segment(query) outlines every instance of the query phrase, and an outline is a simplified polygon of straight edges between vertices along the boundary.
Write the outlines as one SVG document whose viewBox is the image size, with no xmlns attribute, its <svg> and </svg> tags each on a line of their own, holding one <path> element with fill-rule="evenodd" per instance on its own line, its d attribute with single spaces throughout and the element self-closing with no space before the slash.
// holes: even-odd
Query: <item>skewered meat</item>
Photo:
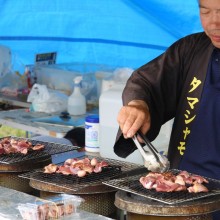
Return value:
<svg viewBox="0 0 220 220">
<path fill-rule="evenodd" d="M 33 149 L 31 150 L 40 150 L 44 149 L 44 145 L 42 144 L 37 144 L 31 148 Z"/>
<path fill-rule="evenodd" d="M 186 191 L 186 190 L 191 193 L 206 192 L 208 192 L 208 189 L 201 183 L 208 183 L 208 180 L 201 176 L 197 175 L 190 174 L 186 171 L 182 171 L 176 175 L 170 172 L 162 173 L 157 173 L 151 172 L 149 173 L 145 176 L 140 178 L 139 180 L 142 185 L 147 189 L 154 189 L 158 192 L 167 192 L 182 191 Z"/>
<path fill-rule="evenodd" d="M 44 149 L 44 145 L 40 144 L 33 146 L 32 143 L 24 139 L 22 140 L 17 140 L 13 138 L 7 137 L 0 140 L 0 154 L 5 154 L 16 153 L 27 154 L 29 150 L 39 150 Z"/>
<path fill-rule="evenodd" d="M 86 171 L 84 170 L 79 170 L 77 173 L 78 177 L 84 177 L 86 175 Z"/>
<path fill-rule="evenodd" d="M 202 184 L 197 182 L 193 184 L 194 185 L 187 188 L 188 192 L 193 193 L 204 192 L 208 192 L 208 189 Z"/>
<path fill-rule="evenodd" d="M 78 177 L 82 177 L 89 173 L 97 173 L 101 172 L 103 167 L 109 166 L 107 162 L 105 161 L 103 161 L 99 162 L 96 158 L 92 158 L 91 160 L 88 158 L 81 159 L 75 158 L 70 158 L 66 160 L 63 165 L 59 166 L 58 166 L 54 164 L 49 164 L 49 165 L 44 167 L 44 173 L 61 173 L 65 175 L 77 175 Z"/>
<path fill-rule="evenodd" d="M 58 165 L 53 164 L 49 164 L 49 165 L 45 167 L 44 173 L 55 173 L 56 172 L 58 167 L 56 166 Z"/>
<path fill-rule="evenodd" d="M 91 163 L 92 166 L 96 166 L 97 162 L 98 162 L 96 158 L 92 158 Z"/>
</svg>

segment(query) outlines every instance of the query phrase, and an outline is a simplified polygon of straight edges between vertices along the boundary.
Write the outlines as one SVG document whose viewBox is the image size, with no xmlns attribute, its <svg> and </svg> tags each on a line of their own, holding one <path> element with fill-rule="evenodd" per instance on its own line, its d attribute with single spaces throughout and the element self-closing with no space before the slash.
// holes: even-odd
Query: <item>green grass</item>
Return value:
<svg viewBox="0 0 220 220">
<path fill-rule="evenodd" d="M 2 125 L 0 128 L 0 137 L 13 136 L 22 137 L 26 137 L 26 132 L 24 130 L 18 129 L 13 128 L 8 126 Z"/>
</svg>

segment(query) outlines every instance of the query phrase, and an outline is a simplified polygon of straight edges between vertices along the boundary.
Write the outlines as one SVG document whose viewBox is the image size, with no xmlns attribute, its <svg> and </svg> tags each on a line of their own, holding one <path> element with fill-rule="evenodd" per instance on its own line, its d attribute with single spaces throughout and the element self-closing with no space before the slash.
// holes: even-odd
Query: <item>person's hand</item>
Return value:
<svg viewBox="0 0 220 220">
<path fill-rule="evenodd" d="M 123 134 L 124 138 L 130 138 L 134 136 L 139 129 L 143 134 L 146 134 L 150 127 L 150 116 L 149 109 L 147 105 L 144 101 L 140 100 L 134 100 L 130 102 L 129 101 L 128 105 L 122 107 L 119 112 L 117 119 L 118 122 L 121 130 Z"/>
</svg>

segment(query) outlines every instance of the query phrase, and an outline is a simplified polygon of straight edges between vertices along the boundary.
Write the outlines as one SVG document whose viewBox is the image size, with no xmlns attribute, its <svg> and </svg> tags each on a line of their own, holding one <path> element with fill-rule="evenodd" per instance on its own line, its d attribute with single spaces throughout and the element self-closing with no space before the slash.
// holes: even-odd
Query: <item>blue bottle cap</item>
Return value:
<svg viewBox="0 0 220 220">
<path fill-rule="evenodd" d="M 99 115 L 95 114 L 93 115 L 88 115 L 85 120 L 86 122 L 95 123 L 99 123 Z"/>
</svg>

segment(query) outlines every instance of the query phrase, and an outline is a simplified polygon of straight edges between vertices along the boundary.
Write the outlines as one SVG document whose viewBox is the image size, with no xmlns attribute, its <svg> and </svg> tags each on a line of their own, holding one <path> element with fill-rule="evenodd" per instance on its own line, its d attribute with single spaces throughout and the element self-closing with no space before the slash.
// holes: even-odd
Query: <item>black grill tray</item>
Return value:
<svg viewBox="0 0 220 220">
<path fill-rule="evenodd" d="M 39 181 L 49 182 L 54 183 L 60 185 L 70 185 L 70 188 L 72 184 L 84 184 L 100 182 L 100 179 L 108 179 L 114 176 L 120 175 L 122 173 L 121 168 L 120 166 L 109 166 L 107 167 L 102 167 L 102 171 L 99 173 L 95 173 L 87 174 L 87 175 L 83 177 L 79 177 L 76 175 L 65 175 L 61 173 L 54 173 L 50 174 L 41 172 L 37 172 L 31 176 L 35 178 Z"/>
<path fill-rule="evenodd" d="M 220 180 L 217 180 L 205 177 L 209 182 L 208 184 L 204 184 L 209 190 L 209 192 L 193 193 L 189 193 L 188 191 L 170 192 L 158 192 L 153 189 L 145 189 L 139 181 L 140 177 L 145 175 L 137 175 L 132 177 L 124 178 L 120 178 L 103 182 L 103 184 L 116 188 L 120 190 L 132 193 L 143 197 L 157 201 L 168 204 L 173 204 L 186 202 L 211 196 L 217 195 L 220 194 Z M 175 174 L 180 172 L 180 170 L 171 170 L 168 172 L 171 172 Z"/>
<path fill-rule="evenodd" d="M 31 150 L 25 155 L 21 153 L 1 154 L 0 157 L 0 164 L 6 164 L 11 165 L 20 164 L 24 162 L 29 162 L 38 160 L 43 159 L 48 156 L 49 156 L 65 152 L 72 151 L 80 149 L 80 147 L 76 146 L 67 145 L 55 143 L 38 141 L 29 139 L 27 138 L 23 138 L 11 136 L 6 138 L 12 138 L 16 140 L 26 140 L 32 143 L 33 146 L 38 144 L 42 144 L 45 146 L 43 150 L 36 150 L 38 151 Z M 0 138 L 1 141 L 4 138 Z"/>
<path fill-rule="evenodd" d="M 102 186 L 102 181 L 108 181 L 111 179 L 119 177 L 124 177 L 126 176 L 138 174 L 146 172 L 146 168 L 145 168 L 141 165 L 120 161 L 108 158 L 97 157 L 95 158 L 99 161 L 103 161 L 102 160 L 106 161 L 109 165 L 108 167 L 104 167 L 102 168 L 102 172 L 98 173 L 94 173 L 88 174 L 84 177 L 78 177 L 75 175 L 65 175 L 57 173 L 53 174 L 49 174 L 43 173 L 43 169 L 38 169 L 31 172 L 26 173 L 19 175 L 19 177 L 26 178 L 27 178 L 34 182 L 35 181 L 41 182 L 42 184 L 46 184 L 47 186 L 54 185 L 66 189 L 74 191 L 77 191 L 81 189 L 85 188 L 89 186 L 99 185 L 101 184 Z M 87 157 L 90 159 L 94 158 L 93 157 L 88 155 L 86 155 L 82 158 Z"/>
</svg>

